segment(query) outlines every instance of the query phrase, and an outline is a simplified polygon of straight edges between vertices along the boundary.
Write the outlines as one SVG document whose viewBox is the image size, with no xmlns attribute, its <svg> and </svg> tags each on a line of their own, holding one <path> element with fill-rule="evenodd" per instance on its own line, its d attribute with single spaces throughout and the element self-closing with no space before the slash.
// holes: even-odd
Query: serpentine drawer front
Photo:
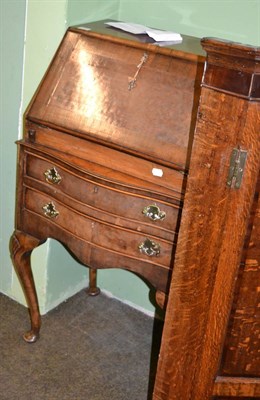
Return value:
<svg viewBox="0 0 260 400">
<path fill-rule="evenodd" d="M 25 208 L 24 213 L 29 214 L 24 216 L 25 227 L 29 220 L 29 227 L 30 229 L 31 221 L 30 213 L 37 215 L 40 223 L 45 225 L 45 228 L 51 224 L 57 227 L 59 234 L 63 230 L 76 237 L 81 238 L 88 243 L 115 251 L 139 259 L 146 259 L 146 253 L 139 250 L 139 246 L 146 240 L 146 235 L 123 228 L 104 222 L 100 219 L 88 216 L 71 208 L 65 206 L 60 202 L 42 193 L 35 190 L 27 189 L 25 192 Z M 172 249 L 172 243 L 168 241 L 164 241 L 150 235 L 148 239 L 158 243 L 158 253 L 150 254 L 150 256 L 156 256 L 156 261 L 158 264 L 169 268 Z"/>
<path fill-rule="evenodd" d="M 152 229 L 162 236 L 172 236 L 172 232 L 176 231 L 176 227 L 180 205 L 180 201 L 170 199 L 173 203 L 158 200 L 163 196 L 154 197 L 133 193 L 134 191 L 131 186 L 121 185 L 121 188 L 112 186 L 111 177 L 109 182 L 104 177 L 100 178 L 93 176 L 89 170 L 84 173 L 81 168 L 81 176 L 78 176 L 76 167 L 73 174 L 66 163 L 62 164 L 61 154 L 58 160 L 49 159 L 44 155 L 35 154 L 31 149 L 25 149 L 26 163 L 26 173 L 23 179 L 27 185 L 38 187 L 55 197 L 69 204 L 73 203 L 73 207 L 80 209 L 84 205 L 89 208 L 89 213 L 94 212 L 98 217 L 98 213 L 102 213 L 102 219 L 110 218 L 110 220 L 114 217 L 114 223 L 117 224 L 131 223 L 134 229 L 141 231 Z"/>
</svg>

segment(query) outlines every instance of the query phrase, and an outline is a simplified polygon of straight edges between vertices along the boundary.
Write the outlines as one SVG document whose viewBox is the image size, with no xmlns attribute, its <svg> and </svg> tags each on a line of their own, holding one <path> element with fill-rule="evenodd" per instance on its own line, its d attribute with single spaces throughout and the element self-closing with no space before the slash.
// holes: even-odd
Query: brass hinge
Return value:
<svg viewBox="0 0 260 400">
<path fill-rule="evenodd" d="M 239 189 L 241 185 L 243 175 L 244 171 L 247 154 L 247 151 L 243 150 L 242 151 L 239 147 L 233 149 L 231 154 L 229 170 L 227 181 L 227 186 L 231 187 L 232 188 Z"/>
</svg>

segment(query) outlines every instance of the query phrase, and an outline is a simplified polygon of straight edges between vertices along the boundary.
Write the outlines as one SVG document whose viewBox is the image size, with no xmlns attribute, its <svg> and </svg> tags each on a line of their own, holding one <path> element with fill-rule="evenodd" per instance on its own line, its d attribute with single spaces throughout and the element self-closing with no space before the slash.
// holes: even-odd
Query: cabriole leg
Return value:
<svg viewBox="0 0 260 400">
<path fill-rule="evenodd" d="M 39 332 L 41 324 L 41 320 L 40 316 L 37 296 L 31 266 L 30 258 L 32 250 L 36 248 L 36 247 L 43 242 L 39 240 L 20 231 L 15 230 L 10 240 L 10 249 L 11 255 L 15 269 L 20 280 L 27 302 L 29 308 L 31 323 L 31 330 L 23 335 L 24 340 L 29 343 L 35 342 L 39 337 Z"/>
<path fill-rule="evenodd" d="M 97 270 L 90 268 L 89 269 L 89 286 L 87 290 L 88 295 L 95 296 L 99 294 L 100 294 L 100 288 L 97 287 Z"/>
</svg>

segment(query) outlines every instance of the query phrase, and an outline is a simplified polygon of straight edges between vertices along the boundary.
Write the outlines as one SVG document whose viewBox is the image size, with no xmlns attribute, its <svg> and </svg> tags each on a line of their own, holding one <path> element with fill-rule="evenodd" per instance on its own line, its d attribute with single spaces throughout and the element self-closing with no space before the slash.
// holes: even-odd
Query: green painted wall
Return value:
<svg viewBox="0 0 260 400">
<path fill-rule="evenodd" d="M 212 36 L 254 45 L 260 45 L 260 0 L 156 0 L 145 0 L 141 1 L 135 0 L 121 0 L 120 4 L 119 19 L 126 21 L 132 21 L 154 27 L 172 30 L 186 34 L 199 37 Z"/>
<path fill-rule="evenodd" d="M 0 61 L 1 65 L 0 70 L 0 291 L 5 292 L 9 292 L 12 285 L 12 266 L 8 250 L 10 236 L 13 231 L 14 221 L 14 199 L 15 185 L 16 163 L 16 152 L 14 148 L 14 141 L 18 139 L 19 123 L 19 116 L 21 100 L 22 84 L 23 58 L 24 32 L 24 26 L 26 6 L 26 0 L 0 0 L 0 50 L 1 48 Z"/>
<path fill-rule="evenodd" d="M 14 213 L 16 149 L 14 143 L 21 132 L 19 114 L 25 110 L 43 75 L 65 31 L 67 26 L 107 18 L 131 21 L 159 28 L 169 29 L 196 36 L 214 36 L 256 45 L 260 45 L 260 0 L 228 0 L 224 1 L 202 0 L 155 0 L 60 0 L 56 1 L 42 0 L 0 0 L 1 68 L 0 81 L 1 87 L 0 122 L 0 241 L 0 290 L 24 304 L 24 298 L 17 280 L 13 272 L 9 255 L 8 244 L 14 223 Z M 49 240 L 47 244 L 34 251 L 32 260 L 41 309 L 43 313 L 87 285 L 87 271 L 73 259 L 59 243 Z M 149 299 L 149 290 L 145 283 L 133 274 L 122 270 L 99 271 L 99 286 L 121 298 L 153 312 L 154 309 Z M 24 32 L 27 38 L 24 43 Z"/>
<path fill-rule="evenodd" d="M 120 6 L 120 0 L 68 0 L 67 23 L 68 26 L 81 24 L 81 23 L 99 20 L 110 18 L 113 19 L 117 19 Z"/>
</svg>

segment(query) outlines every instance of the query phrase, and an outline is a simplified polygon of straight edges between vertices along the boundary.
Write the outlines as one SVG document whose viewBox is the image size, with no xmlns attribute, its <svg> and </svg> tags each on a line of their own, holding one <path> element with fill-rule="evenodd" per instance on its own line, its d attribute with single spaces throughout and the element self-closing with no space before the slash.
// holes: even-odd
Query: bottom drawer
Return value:
<svg viewBox="0 0 260 400">
<path fill-rule="evenodd" d="M 164 271 L 163 276 L 165 281 L 171 266 L 171 259 L 174 246 L 171 242 L 154 237 L 149 237 L 145 236 L 141 233 L 115 226 L 90 217 L 80 213 L 47 196 L 43 193 L 27 188 L 25 191 L 25 208 L 22 213 L 21 224 L 23 225 L 19 228 L 41 239 L 53 238 L 60 241 L 69 247 L 72 251 L 83 263 L 95 268 L 125 268 L 139 273 L 147 278 L 153 285 L 157 287 L 158 276 Z M 165 285 L 164 283 L 159 285 L 160 287 Z"/>
</svg>

